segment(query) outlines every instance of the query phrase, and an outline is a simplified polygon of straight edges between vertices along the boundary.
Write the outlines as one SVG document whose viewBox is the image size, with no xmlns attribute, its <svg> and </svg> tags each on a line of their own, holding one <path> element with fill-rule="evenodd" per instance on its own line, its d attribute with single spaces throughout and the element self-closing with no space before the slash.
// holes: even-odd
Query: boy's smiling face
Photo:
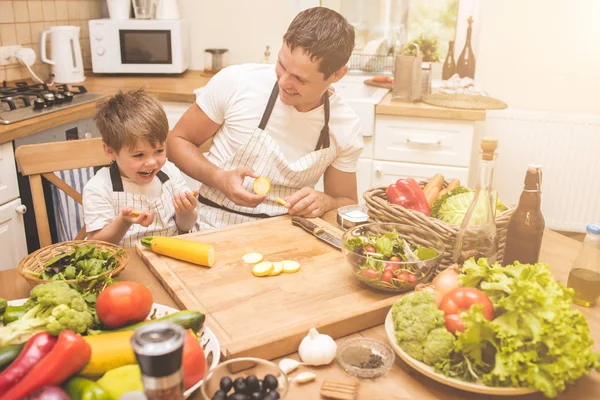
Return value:
<svg viewBox="0 0 600 400">
<path fill-rule="evenodd" d="M 166 162 L 166 155 L 164 143 L 152 145 L 147 141 L 139 139 L 133 147 L 125 146 L 117 152 L 111 148 L 104 144 L 104 148 L 107 155 L 118 164 L 121 175 L 141 185 L 147 184 L 151 182 L 158 171 L 163 167 Z"/>
</svg>

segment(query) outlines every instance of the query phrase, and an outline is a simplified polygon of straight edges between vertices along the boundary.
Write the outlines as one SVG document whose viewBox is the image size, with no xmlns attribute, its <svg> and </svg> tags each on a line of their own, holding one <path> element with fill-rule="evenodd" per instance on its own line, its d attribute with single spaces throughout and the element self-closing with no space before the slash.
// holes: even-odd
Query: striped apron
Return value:
<svg viewBox="0 0 600 400">
<path fill-rule="evenodd" d="M 162 183 L 161 188 L 161 195 L 152 202 L 144 195 L 124 192 L 122 179 L 117 164 L 113 162 L 110 167 L 110 174 L 113 191 L 112 194 L 112 204 L 115 211 L 115 216 L 121 215 L 122 209 L 129 208 L 139 211 L 154 211 L 154 221 L 148 228 L 138 224 L 133 224 L 128 230 L 120 244 L 122 247 L 131 247 L 138 243 L 141 238 L 145 236 L 174 236 L 179 233 L 174 216 L 175 216 L 175 210 L 172 200 L 174 193 L 174 189 L 168 175 L 162 171 L 158 171 L 156 175 Z"/>
<path fill-rule="evenodd" d="M 304 187 L 314 187 L 326 170 L 336 157 L 335 150 L 330 147 L 329 122 L 329 100 L 327 91 L 323 97 L 325 120 L 315 150 L 290 163 L 275 140 L 270 136 L 266 127 L 277 99 L 280 90 L 276 82 L 259 125 L 244 145 L 218 167 L 226 171 L 244 167 L 252 169 L 259 175 L 268 177 L 271 182 L 271 189 L 264 201 L 255 208 L 251 208 L 237 205 L 230 200 L 220 190 L 202 184 L 199 191 L 198 226 L 200 230 L 219 228 L 227 226 L 285 214 L 289 210 L 275 201 L 277 197 L 284 198 L 293 194 Z M 253 178 L 246 177 L 242 185 L 247 191 L 252 191 Z"/>
</svg>

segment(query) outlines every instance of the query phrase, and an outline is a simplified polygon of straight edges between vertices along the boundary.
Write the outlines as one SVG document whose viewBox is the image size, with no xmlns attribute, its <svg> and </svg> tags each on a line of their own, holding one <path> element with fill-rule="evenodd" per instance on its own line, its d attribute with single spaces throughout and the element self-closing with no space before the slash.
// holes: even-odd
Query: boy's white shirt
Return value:
<svg viewBox="0 0 600 400">
<path fill-rule="evenodd" d="M 112 182 L 110 176 L 110 171 L 108 167 L 104 167 L 98 171 L 94 177 L 88 181 L 83 190 L 84 223 L 88 232 L 92 232 L 101 229 L 109 223 L 116 217 L 112 202 Z M 158 177 L 155 176 L 150 184 L 140 185 L 127 178 L 122 177 L 124 192 L 143 195 L 147 197 L 149 201 L 154 201 L 161 195 L 162 185 Z M 172 163 L 167 161 L 161 170 L 168 175 L 175 193 L 182 193 L 190 191 L 185 182 L 180 170 Z M 174 212 L 171 218 L 175 218 Z"/>
</svg>

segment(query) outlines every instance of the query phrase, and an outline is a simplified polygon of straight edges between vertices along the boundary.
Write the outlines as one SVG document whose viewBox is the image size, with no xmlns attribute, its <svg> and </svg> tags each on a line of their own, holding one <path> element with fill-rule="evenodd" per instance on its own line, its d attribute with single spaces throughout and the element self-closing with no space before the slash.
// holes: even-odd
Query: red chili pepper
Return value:
<svg viewBox="0 0 600 400">
<path fill-rule="evenodd" d="M 386 193 L 389 201 L 394 204 L 400 205 L 405 208 L 421 212 L 430 217 L 430 209 L 423 191 L 417 182 L 412 178 L 398 179 L 396 183 L 391 185 L 387 188 Z"/>
<path fill-rule="evenodd" d="M 38 363 L 52 350 L 56 342 L 56 338 L 45 332 L 42 332 L 35 335 L 28 340 L 25 346 L 19 355 L 0 375 L 0 393 L 4 393 L 16 384 Z"/>
<path fill-rule="evenodd" d="M 67 330 L 61 332 L 56 343 L 50 352 L 39 362 L 15 385 L 1 396 L 0 400 L 10 400 L 19 399 L 40 388 L 47 385 L 59 385 L 84 367 L 91 357 L 91 347 L 83 338 L 72 331 Z"/>
</svg>

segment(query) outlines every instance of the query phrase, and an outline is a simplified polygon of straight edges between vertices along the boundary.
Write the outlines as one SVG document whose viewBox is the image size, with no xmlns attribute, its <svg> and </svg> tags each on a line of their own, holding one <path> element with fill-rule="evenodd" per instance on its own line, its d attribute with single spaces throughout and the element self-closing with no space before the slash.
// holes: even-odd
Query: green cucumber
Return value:
<svg viewBox="0 0 600 400">
<path fill-rule="evenodd" d="M 23 316 L 28 310 L 28 308 L 27 307 L 23 305 L 19 306 L 14 306 L 8 305 L 10 306 L 7 306 L 3 316 L 3 321 L 4 325 L 6 325 L 17 320 Z"/>
<path fill-rule="evenodd" d="M 198 332 L 202 327 L 205 320 L 205 315 L 198 311 L 185 310 L 150 320 L 127 326 L 114 330 L 103 331 L 103 333 L 134 330 L 146 324 L 159 321 L 165 321 L 173 323 L 182 327 L 185 329 L 191 329 L 195 332 Z"/>
<path fill-rule="evenodd" d="M 7 367 L 16 359 L 19 354 L 24 346 L 24 343 L 19 345 L 10 345 L 0 348 L 0 371 L 4 370 Z"/>
</svg>

